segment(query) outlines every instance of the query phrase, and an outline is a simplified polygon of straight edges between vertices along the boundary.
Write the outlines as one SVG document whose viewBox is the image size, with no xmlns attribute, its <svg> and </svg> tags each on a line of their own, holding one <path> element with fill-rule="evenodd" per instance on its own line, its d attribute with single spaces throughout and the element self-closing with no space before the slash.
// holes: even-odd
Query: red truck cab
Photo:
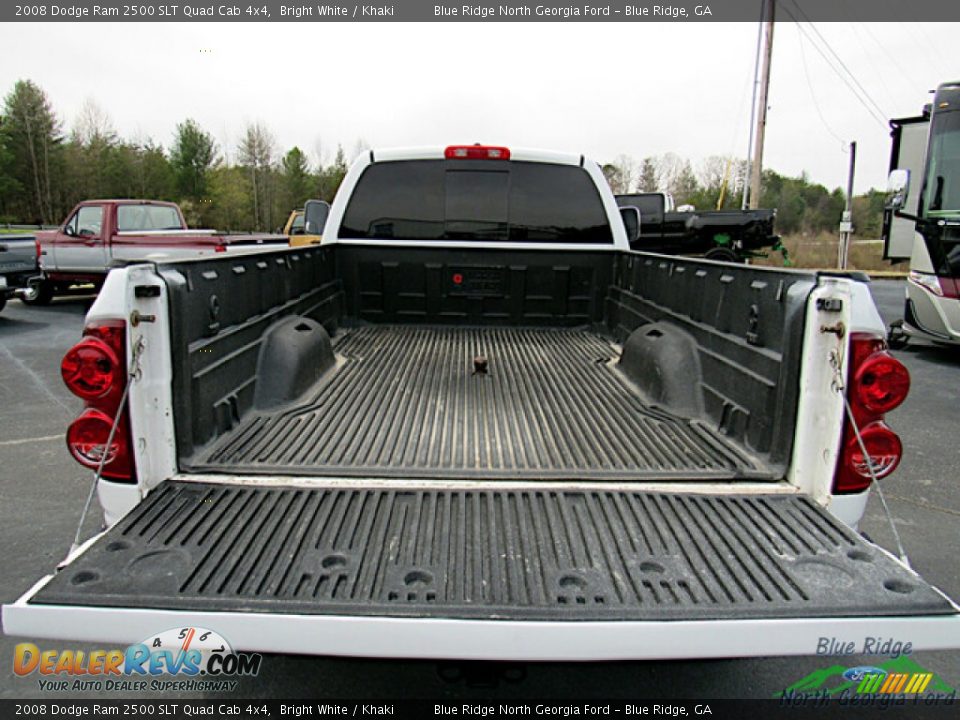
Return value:
<svg viewBox="0 0 960 720">
<path fill-rule="evenodd" d="M 287 245 L 287 236 L 257 234 L 227 235 L 211 230 L 189 229 L 180 209 L 175 203 L 137 199 L 110 199 L 81 201 L 57 230 L 38 233 L 37 237 L 41 245 L 41 263 L 44 279 L 28 302 L 45 305 L 58 292 L 73 284 L 90 283 L 99 288 L 111 267 L 134 261 L 184 259 L 264 245 L 271 247 Z"/>
<path fill-rule="evenodd" d="M 111 246 L 117 239 L 118 234 L 161 231 L 165 236 L 172 231 L 186 230 L 187 226 L 179 207 L 174 203 L 140 200 L 88 200 L 77 205 L 58 229 L 40 234 L 42 264 L 50 280 L 101 282 L 111 261 Z"/>
</svg>

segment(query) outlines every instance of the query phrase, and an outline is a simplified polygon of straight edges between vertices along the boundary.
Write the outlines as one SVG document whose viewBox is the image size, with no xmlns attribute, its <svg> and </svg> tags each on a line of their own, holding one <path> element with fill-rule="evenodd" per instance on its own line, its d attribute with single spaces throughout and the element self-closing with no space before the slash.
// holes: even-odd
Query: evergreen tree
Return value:
<svg viewBox="0 0 960 720">
<path fill-rule="evenodd" d="M 296 145 L 284 156 L 281 166 L 282 205 L 287 212 L 296 208 L 302 207 L 306 200 L 312 197 L 311 187 L 313 183 L 306 156 Z"/>
<path fill-rule="evenodd" d="M 4 101 L 3 122 L 0 126 L 0 144 L 7 186 L 22 189 L 11 208 L 20 218 L 35 222 L 50 223 L 56 219 L 60 208 L 58 183 L 62 162 L 62 128 L 44 91 L 30 80 L 19 80 Z"/>
<path fill-rule="evenodd" d="M 208 185 L 210 172 L 218 163 L 217 147 L 211 135 L 203 130 L 194 120 L 189 119 L 177 125 L 170 157 L 178 193 L 182 199 L 186 198 L 198 203 L 208 199 Z"/>
</svg>

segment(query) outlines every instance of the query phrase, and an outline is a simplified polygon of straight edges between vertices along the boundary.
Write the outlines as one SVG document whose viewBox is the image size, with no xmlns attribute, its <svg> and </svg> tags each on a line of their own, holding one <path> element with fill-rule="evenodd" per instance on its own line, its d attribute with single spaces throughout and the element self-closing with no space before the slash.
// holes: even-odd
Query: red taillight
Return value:
<svg viewBox="0 0 960 720">
<path fill-rule="evenodd" d="M 84 337 L 94 337 L 99 339 L 106 343 L 119 357 L 125 357 L 125 342 L 126 324 L 124 320 L 104 320 L 89 324 L 84 328 L 83 333 Z"/>
<path fill-rule="evenodd" d="M 101 339 L 88 337 L 69 350 L 61 360 L 61 374 L 66 385 L 74 394 L 83 399 L 90 400 L 102 397 L 117 387 L 118 374 L 123 372 L 115 352 Z"/>
<path fill-rule="evenodd" d="M 450 146 L 445 149 L 445 159 L 494 160 L 510 160 L 510 151 L 507 147 L 474 145 L 466 146 Z"/>
<path fill-rule="evenodd" d="M 97 469 L 103 461 L 103 477 L 129 480 L 131 476 L 131 467 L 129 455 L 128 431 L 122 418 L 109 445 L 107 443 L 113 423 L 113 417 L 95 408 L 87 408 L 70 426 L 67 433 L 67 443 L 69 451 L 80 464 L 92 469 Z"/>
<path fill-rule="evenodd" d="M 222 244 L 219 244 L 215 245 L 214 250 L 215 253 L 222 253 L 227 251 L 226 245 Z"/>
<path fill-rule="evenodd" d="M 39 239 L 35 238 L 35 246 L 36 258 L 39 265 L 41 255 L 41 244 Z"/>
<path fill-rule="evenodd" d="M 879 414 L 890 412 L 901 404 L 907 397 L 910 387 L 910 374 L 902 363 L 884 350 L 871 354 L 855 372 L 853 386 L 856 399 L 865 410 Z"/>
<path fill-rule="evenodd" d="M 873 475 L 878 479 L 886 477 L 896 469 L 902 456 L 902 445 L 899 438 L 883 421 L 884 414 L 898 407 L 906 398 L 910 387 L 910 376 L 905 366 L 888 352 L 885 340 L 880 336 L 868 333 L 852 333 L 850 337 L 849 400 L 852 413 L 860 432 L 863 448 L 857 438 L 849 416 L 844 421 L 843 442 L 835 476 L 834 493 L 839 494 L 860 492 L 868 488 L 872 480 L 867 454 L 872 462 Z"/>
<path fill-rule="evenodd" d="M 116 480 L 133 481 L 133 465 L 130 455 L 130 438 L 128 412 L 120 403 L 126 383 L 126 326 L 124 320 L 105 320 L 89 324 L 84 330 L 84 339 L 68 351 L 61 362 L 61 371 L 65 384 L 75 394 L 85 400 L 86 409 L 70 426 L 67 433 L 67 445 L 72 456 L 85 467 L 97 469 L 103 460 L 103 476 Z M 108 447 L 107 440 L 118 412 L 117 427 Z"/>
<path fill-rule="evenodd" d="M 875 477 L 881 479 L 891 474 L 899 464 L 902 454 L 902 445 L 898 436 L 882 421 L 876 421 L 861 429 L 861 438 L 867 451 L 865 455 L 856 436 L 851 433 L 851 437 L 847 438 L 843 454 L 843 465 L 839 472 L 838 485 L 841 477 L 848 492 L 855 492 L 853 488 L 866 489 L 872 481 L 867 455 L 872 463 Z"/>
</svg>

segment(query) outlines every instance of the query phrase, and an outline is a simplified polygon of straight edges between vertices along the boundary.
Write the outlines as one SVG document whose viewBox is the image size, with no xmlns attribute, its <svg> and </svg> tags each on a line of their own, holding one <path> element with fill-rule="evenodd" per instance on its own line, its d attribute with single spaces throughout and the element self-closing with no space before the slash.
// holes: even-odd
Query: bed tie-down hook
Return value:
<svg viewBox="0 0 960 720">
<path fill-rule="evenodd" d="M 141 323 L 152 323 L 156 321 L 156 316 L 151 314 L 144 314 L 139 312 L 141 311 L 134 309 L 130 315 L 130 323 L 133 327 L 137 327 Z"/>
</svg>

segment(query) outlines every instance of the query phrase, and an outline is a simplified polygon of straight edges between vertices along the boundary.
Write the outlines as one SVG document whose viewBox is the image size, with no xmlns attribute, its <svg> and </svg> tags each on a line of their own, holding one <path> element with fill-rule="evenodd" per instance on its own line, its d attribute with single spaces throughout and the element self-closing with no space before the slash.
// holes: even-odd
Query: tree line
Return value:
<svg viewBox="0 0 960 720">
<path fill-rule="evenodd" d="M 281 226 L 290 212 L 312 197 L 331 201 L 347 169 L 345 154 L 339 145 L 331 164 L 311 163 L 306 153 L 295 145 L 283 154 L 270 130 L 260 122 L 248 124 L 235 148 L 220 147 L 211 134 L 189 117 L 177 124 L 168 148 L 151 138 L 119 138 L 109 118 L 92 100 L 84 103 L 68 134 L 44 90 L 30 80 L 19 80 L 5 97 L 0 115 L 0 222 L 51 224 L 59 222 L 78 201 L 91 198 L 128 197 L 178 201 L 190 225 L 229 230 L 271 231 Z M 671 191 L 678 204 L 691 204 L 700 209 L 740 208 L 746 162 L 718 157 L 706 158 L 695 172 L 690 161 L 671 153 L 637 160 L 623 154 L 603 169 L 615 192 Z M 830 190 L 806 177 L 792 178 L 764 170 L 760 206 L 777 209 L 777 227 L 780 234 L 835 232 L 844 207 L 843 190 Z M 882 215 L 883 193 L 874 190 L 854 199 L 853 220 L 860 236 L 878 237 Z M 366 149 L 361 140 L 356 151 Z"/>
<path fill-rule="evenodd" d="M 702 210 L 723 209 L 739 209 L 742 204 L 747 165 L 745 160 L 713 156 L 704 160 L 696 171 L 690 161 L 671 153 L 646 157 L 639 161 L 623 154 L 602 169 L 615 193 L 667 191 L 672 194 L 678 206 L 688 204 Z M 832 190 L 811 181 L 805 173 L 798 177 L 787 177 L 767 168 L 762 172 L 760 207 L 777 209 L 776 227 L 779 233 L 785 235 L 802 233 L 814 235 L 826 232 L 837 232 L 845 205 L 845 192 L 839 188 Z M 857 233 L 865 237 L 879 238 L 883 214 L 884 192 L 871 190 L 853 198 L 852 216 Z"/>
<path fill-rule="evenodd" d="M 282 154 L 272 133 L 261 123 L 248 124 L 235 148 L 223 148 L 193 118 L 178 122 L 168 148 L 151 138 L 121 139 L 107 116 L 92 100 L 84 103 L 68 134 L 44 90 L 30 80 L 20 80 L 5 97 L 0 115 L 0 223 L 57 224 L 78 201 L 93 198 L 135 197 L 179 202 L 190 225 L 244 231 L 272 231 L 283 225 L 290 212 L 312 197 L 331 201 L 347 169 L 344 151 L 339 145 L 331 164 L 311 163 L 306 153 L 296 146 Z"/>
</svg>

